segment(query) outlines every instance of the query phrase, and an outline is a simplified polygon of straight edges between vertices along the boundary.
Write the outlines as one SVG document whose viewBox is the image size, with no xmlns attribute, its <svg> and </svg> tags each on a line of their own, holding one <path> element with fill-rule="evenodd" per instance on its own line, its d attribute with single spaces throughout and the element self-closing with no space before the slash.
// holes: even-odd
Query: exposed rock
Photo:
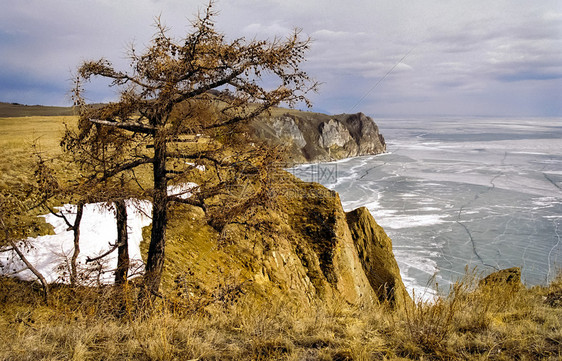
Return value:
<svg viewBox="0 0 562 361">
<path fill-rule="evenodd" d="M 347 221 L 355 246 L 367 277 L 371 286 L 375 291 L 381 301 L 388 300 L 402 305 L 409 296 L 402 281 L 399 268 L 392 251 L 392 242 L 385 232 L 382 227 L 378 225 L 366 207 L 362 207 L 346 213 Z"/>
<path fill-rule="evenodd" d="M 482 287 L 486 286 L 487 287 L 505 286 L 516 287 L 522 287 L 521 278 L 521 269 L 518 267 L 514 267 L 512 268 L 504 269 L 493 273 L 487 276 L 483 279 L 479 281 L 479 286 Z"/>
<path fill-rule="evenodd" d="M 351 135 L 356 140 L 358 147 L 359 145 L 358 155 L 369 154 L 378 154 L 386 151 L 386 146 L 384 138 L 379 132 L 378 127 L 372 119 L 362 113 L 358 113 L 350 115 L 345 118 L 345 123 Z"/>
<path fill-rule="evenodd" d="M 193 226 L 187 227 L 185 223 L 180 222 L 170 227 L 181 237 L 169 240 L 167 264 L 164 279 L 169 288 L 182 284 L 184 294 L 212 293 L 215 288 L 230 282 L 240 286 L 246 295 L 260 298 L 287 297 L 301 304 L 311 304 L 318 301 L 329 302 L 340 299 L 353 304 L 366 304 L 386 300 L 398 302 L 407 296 L 392 251 L 391 242 L 364 207 L 345 215 L 338 194 L 318 184 L 303 182 L 287 173 L 286 180 L 275 185 L 271 191 L 276 193 L 277 207 L 267 207 L 259 205 L 250 207 L 224 227 L 220 233 L 206 225 L 201 215 L 195 216 L 193 210 L 186 214 Z M 184 227 L 176 232 L 174 227 Z M 190 272 L 186 275 L 187 264 Z"/>
<path fill-rule="evenodd" d="M 327 122 L 321 123 L 319 128 L 320 132 L 320 140 L 319 144 L 321 148 L 329 149 L 333 147 L 344 147 L 347 143 L 354 141 L 346 127 L 342 123 L 335 120 L 336 119 L 331 119 Z"/>
<path fill-rule="evenodd" d="M 562 280 L 560 276 L 559 276 L 553 280 L 550 285 L 547 289 L 547 293 L 544 297 L 544 302 L 552 307 L 562 307 Z"/>
<path fill-rule="evenodd" d="M 305 112 L 294 112 L 276 116 L 260 117 L 251 123 L 251 128 L 257 136 L 274 144 L 281 144 L 289 150 L 291 161 L 298 162 L 329 161 L 355 156 L 378 154 L 386 151 L 386 144 L 375 123 L 371 118 L 361 113 L 355 114 L 345 114 L 330 116 L 324 114 Z"/>
<path fill-rule="evenodd" d="M 192 297 L 202 297 L 215 294 L 217 289 L 236 289 L 250 297 L 269 299 L 282 296 L 301 304 L 342 300 L 352 304 L 368 304 L 387 300 L 391 303 L 398 303 L 409 297 L 404 288 L 392 250 L 391 241 L 364 208 L 347 214 L 343 210 L 338 194 L 316 183 L 306 183 L 281 170 L 270 190 L 275 200 L 275 206 L 256 204 L 249 206 L 226 224 L 214 225 L 220 232 L 210 227 L 202 215 L 185 205 L 177 207 L 186 212 L 185 223 L 179 217 L 170 227 L 171 233 L 178 236 L 168 238 L 166 268 L 164 275 L 164 288 L 173 288 L 176 294 Z M 293 162 L 326 161 L 360 155 L 377 154 L 385 151 L 384 139 L 372 119 L 362 114 L 330 116 L 322 114 L 291 111 L 255 120 L 250 124 L 250 130 L 258 137 L 286 148 Z M 228 203 L 218 197 L 216 204 L 224 205 Z"/>
<path fill-rule="evenodd" d="M 276 137 L 283 142 L 293 142 L 298 148 L 302 148 L 306 145 L 306 141 L 303 136 L 300 130 L 292 118 L 287 116 L 280 116 L 282 117 L 271 118 L 271 125 Z"/>
</svg>

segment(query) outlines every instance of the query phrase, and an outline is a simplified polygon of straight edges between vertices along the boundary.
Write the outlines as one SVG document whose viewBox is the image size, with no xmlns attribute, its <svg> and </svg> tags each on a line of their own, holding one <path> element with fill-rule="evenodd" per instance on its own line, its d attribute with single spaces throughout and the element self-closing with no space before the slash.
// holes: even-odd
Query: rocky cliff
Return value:
<svg viewBox="0 0 562 361">
<path fill-rule="evenodd" d="M 388 300 L 402 305 L 409 296 L 399 276 L 400 272 L 398 265 L 393 255 L 392 248 L 392 242 L 381 226 L 379 226 L 366 207 L 361 207 L 352 211 L 346 213 L 347 222 L 351 233 L 352 238 L 364 271 L 368 279 L 371 286 L 378 296 L 380 301 Z"/>
<path fill-rule="evenodd" d="M 324 114 L 293 111 L 274 115 L 261 117 L 252 122 L 251 127 L 257 136 L 274 144 L 282 144 L 288 148 L 291 160 L 295 162 L 330 161 L 355 156 L 382 153 L 386 151 L 385 141 L 373 119 L 361 113 L 330 116 Z"/>
<path fill-rule="evenodd" d="M 346 214 L 343 210 L 338 194 L 318 184 L 303 182 L 287 173 L 284 180 L 276 183 L 270 191 L 275 193 L 276 206 L 254 205 L 224 226 L 220 232 L 208 226 L 201 212 L 187 206 L 181 206 L 170 229 L 164 286 L 175 290 L 174 294 L 203 298 L 233 290 L 259 298 L 284 297 L 302 304 L 340 300 L 353 304 L 362 304 L 388 300 L 392 304 L 399 304 L 409 297 L 406 292 L 392 250 L 391 241 L 364 207 Z"/>
</svg>

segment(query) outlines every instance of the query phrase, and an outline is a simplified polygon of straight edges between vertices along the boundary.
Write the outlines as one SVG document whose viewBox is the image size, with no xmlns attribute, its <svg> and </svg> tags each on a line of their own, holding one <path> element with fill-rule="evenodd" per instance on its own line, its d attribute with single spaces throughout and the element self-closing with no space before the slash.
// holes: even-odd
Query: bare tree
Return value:
<svg viewBox="0 0 562 361">
<path fill-rule="evenodd" d="M 72 226 L 73 236 L 73 247 L 74 245 L 73 253 L 71 259 L 71 275 L 70 273 L 71 284 L 73 287 L 77 285 L 78 281 L 77 261 L 80 251 L 80 226 L 83 214 L 84 206 L 84 201 L 78 201 L 77 208 L 75 220 Z"/>
<path fill-rule="evenodd" d="M 63 210 L 56 211 L 49 206 L 49 199 L 42 199 L 41 204 L 46 209 L 55 216 L 63 219 L 68 227 L 68 229 L 73 231 L 73 252 L 71 257 L 69 266 L 70 270 L 70 283 L 72 287 L 76 287 L 78 284 L 78 271 L 77 260 L 79 256 L 80 252 L 80 226 L 83 214 L 84 206 L 84 201 L 79 201 L 77 205 L 75 218 L 74 222 L 70 222 L 67 216 L 65 215 Z"/>
<path fill-rule="evenodd" d="M 190 191 L 190 198 L 168 193 L 168 185 L 192 180 L 194 165 L 201 164 L 227 168 L 231 171 L 258 172 L 252 164 L 238 156 L 251 147 L 243 127 L 245 123 L 282 102 L 291 106 L 301 102 L 309 105 L 306 94 L 317 86 L 300 67 L 309 46 L 309 39 L 302 40 L 298 30 L 285 39 L 276 38 L 271 41 L 236 39 L 229 42 L 214 26 L 214 5 L 211 1 L 205 11 L 192 22 L 192 31 L 182 38 L 176 39 L 169 35 L 169 30 L 158 20 L 156 24 L 157 31 L 149 47 L 142 54 L 132 47 L 130 54 L 131 63 L 129 71 L 118 71 L 105 59 L 85 62 L 79 68 L 73 95 L 80 114 L 77 132 L 68 129 L 62 144 L 80 159 L 82 166 L 94 171 L 91 181 L 100 184 L 120 175 L 132 189 L 136 187 L 139 197 L 149 198 L 153 202 L 151 236 L 143 284 L 143 297 L 146 301 L 158 294 L 165 256 L 165 239 L 169 206 L 174 201 L 206 208 L 205 199 L 219 193 L 226 185 L 218 170 L 215 181 Z M 109 79 L 118 89 L 120 96 L 119 101 L 101 106 L 87 106 L 83 93 L 83 84 L 95 76 Z M 238 146 L 237 151 L 228 151 Z"/>
<path fill-rule="evenodd" d="M 78 269 L 77 262 L 80 252 L 80 228 L 85 204 L 90 194 L 82 187 L 78 178 L 71 180 L 70 184 L 62 185 L 55 169 L 48 165 L 42 154 L 37 151 L 36 143 L 33 146 L 36 159 L 34 179 L 36 184 L 34 194 L 39 206 L 45 209 L 56 217 L 62 218 L 68 227 L 73 233 L 73 251 L 69 263 L 70 285 L 75 288 L 78 284 Z M 77 200 L 76 213 L 72 223 L 63 209 L 57 210 L 50 205 L 51 202 L 56 202 L 65 197 L 71 197 Z"/>
</svg>

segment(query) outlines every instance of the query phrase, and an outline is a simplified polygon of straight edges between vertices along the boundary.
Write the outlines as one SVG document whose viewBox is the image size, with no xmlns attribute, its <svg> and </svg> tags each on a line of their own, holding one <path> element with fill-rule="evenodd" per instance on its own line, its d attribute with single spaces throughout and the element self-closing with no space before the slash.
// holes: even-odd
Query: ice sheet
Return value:
<svg viewBox="0 0 562 361">
<path fill-rule="evenodd" d="M 424 290 L 431 279 L 439 279 L 441 284 L 447 284 L 465 275 L 465 266 L 476 267 L 485 274 L 500 268 L 518 266 L 523 268 L 523 280 L 529 284 L 542 284 L 553 278 L 562 262 L 562 248 L 560 241 L 562 214 L 562 119 L 490 119 L 482 118 L 460 119 L 419 119 L 386 119 L 376 121 L 386 139 L 389 153 L 380 156 L 348 160 L 338 164 L 338 181 L 324 184 L 339 192 L 345 209 L 349 210 L 366 205 L 392 238 L 404 281 L 410 289 Z"/>
</svg>

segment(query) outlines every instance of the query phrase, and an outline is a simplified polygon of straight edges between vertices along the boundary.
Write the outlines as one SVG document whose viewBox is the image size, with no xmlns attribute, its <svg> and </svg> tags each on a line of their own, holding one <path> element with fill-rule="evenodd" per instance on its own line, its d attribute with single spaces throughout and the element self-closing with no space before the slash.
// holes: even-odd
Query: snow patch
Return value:
<svg viewBox="0 0 562 361">
<path fill-rule="evenodd" d="M 93 258 L 110 250 L 117 240 L 117 229 L 115 217 L 115 210 L 112 204 L 101 203 L 85 204 L 80 227 L 80 254 L 77 260 L 77 264 L 81 280 L 86 283 L 96 281 L 103 283 L 113 283 L 113 271 L 117 265 L 117 254 L 116 250 L 98 262 L 85 263 L 87 258 Z M 24 252 L 27 259 L 45 277 L 48 282 L 58 282 L 69 283 L 70 260 L 74 249 L 74 234 L 63 219 L 52 214 L 43 215 L 47 223 L 53 226 L 55 234 L 30 238 L 25 242 L 19 242 L 19 246 Z M 140 252 L 140 244 L 142 240 L 142 228 L 151 224 L 150 216 L 152 207 L 149 201 L 126 200 L 129 253 L 131 265 L 130 276 L 139 271 L 143 264 Z M 37 279 L 26 267 L 14 251 L 0 253 L 0 273 L 6 275 L 13 275 L 24 280 L 33 280 Z M 72 225 L 75 219 L 77 206 L 66 204 L 62 207 L 58 208 L 67 218 Z"/>
<path fill-rule="evenodd" d="M 87 263 L 87 258 L 94 258 L 107 252 L 117 243 L 117 228 L 115 216 L 115 209 L 112 203 L 94 203 L 85 205 L 80 226 L 80 254 L 77 260 L 78 271 L 82 284 L 88 284 L 95 282 L 107 284 L 114 281 L 114 271 L 117 266 L 117 250 L 115 250 L 101 260 Z M 46 222 L 52 225 L 55 234 L 30 238 L 18 244 L 28 260 L 45 278 L 49 283 L 56 282 L 69 283 L 70 261 L 74 248 L 74 234 L 63 219 L 52 214 L 42 215 Z M 126 199 L 129 254 L 131 267 L 129 271 L 129 277 L 140 273 L 144 268 L 139 245 L 142 241 L 142 228 L 151 225 L 152 202 L 144 200 L 138 200 Z M 35 275 L 27 268 L 14 251 L 0 252 L 0 275 L 10 275 L 25 280 L 36 280 Z M 198 186 L 196 183 L 187 183 L 179 185 L 168 186 L 168 194 L 177 196 L 184 199 L 189 198 Z M 76 216 L 77 206 L 69 204 L 56 209 L 65 215 L 69 222 L 73 224 Z"/>
<path fill-rule="evenodd" d="M 196 183 L 190 182 L 189 182 L 177 185 L 172 185 L 168 186 L 168 188 L 167 192 L 169 196 L 177 196 L 177 197 L 182 199 L 186 199 L 191 197 L 193 193 L 199 185 Z"/>
</svg>

